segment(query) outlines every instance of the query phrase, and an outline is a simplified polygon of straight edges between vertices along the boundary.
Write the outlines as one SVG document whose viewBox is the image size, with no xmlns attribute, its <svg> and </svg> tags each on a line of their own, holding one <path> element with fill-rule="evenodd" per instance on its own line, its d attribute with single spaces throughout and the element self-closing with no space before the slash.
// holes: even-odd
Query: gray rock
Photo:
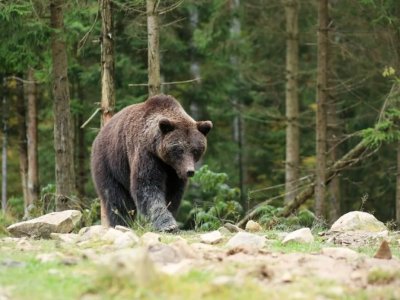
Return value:
<svg viewBox="0 0 400 300">
<path fill-rule="evenodd" d="M 123 232 L 133 232 L 133 230 L 125 226 L 120 225 L 116 225 L 118 226 L 115 226 L 115 229 L 120 231 Z"/>
<path fill-rule="evenodd" d="M 79 232 L 79 235 L 78 242 L 82 242 L 92 240 L 98 240 L 105 235 L 109 228 L 99 225 L 93 225 L 95 226 L 86 227 L 82 228 Z"/>
<path fill-rule="evenodd" d="M 10 233 L 14 236 L 20 237 L 23 236 L 49 238 L 51 233 L 68 233 L 72 231 L 79 222 L 82 216 L 81 212 L 76 210 L 65 210 L 67 211 L 56 212 L 50 213 L 34 219 L 27 221 L 17 223 L 12 225 L 7 228 Z"/>
<path fill-rule="evenodd" d="M 132 231 L 125 231 L 127 232 L 123 232 L 123 234 L 116 238 L 113 243 L 116 248 L 125 248 L 132 247 L 138 244 L 139 242 L 139 237 Z"/>
<path fill-rule="evenodd" d="M 208 244 L 216 244 L 222 241 L 223 237 L 220 231 L 216 230 L 214 231 L 200 235 L 201 242 Z"/>
<path fill-rule="evenodd" d="M 133 280 L 139 284 L 139 285 L 148 284 L 152 282 L 158 278 L 155 266 L 151 259 L 147 250 L 143 248 L 130 248 L 119 250 L 105 254 L 97 258 L 95 262 L 103 267 L 105 272 L 109 272 L 113 276 L 120 276 L 126 279 Z"/>
<path fill-rule="evenodd" d="M 229 235 L 231 232 L 225 227 L 221 227 L 217 230 L 223 235 Z"/>
<path fill-rule="evenodd" d="M 229 223 L 225 223 L 224 226 L 227 229 L 232 233 L 239 232 L 243 232 L 244 230 L 233 224 Z"/>
<path fill-rule="evenodd" d="M 387 227 L 383 223 L 379 221 L 371 214 L 365 212 L 357 211 L 354 211 L 347 213 L 339 218 L 331 227 L 330 231 L 335 232 L 359 231 L 372 232 L 381 232 L 387 230 Z"/>
<path fill-rule="evenodd" d="M 160 235 L 156 233 L 151 232 L 147 232 L 141 236 L 140 240 L 141 244 L 145 246 L 149 246 L 155 244 L 157 244 L 161 242 L 161 235 Z"/>
<path fill-rule="evenodd" d="M 301 229 L 294 231 L 286 235 L 282 242 L 282 244 L 285 244 L 289 242 L 307 243 L 311 243 L 314 242 L 314 238 L 309 228 L 301 228 Z"/>
<path fill-rule="evenodd" d="M 113 242 L 119 238 L 123 237 L 124 233 L 121 231 L 117 230 L 113 228 L 108 228 L 104 235 L 102 235 L 100 239 L 105 242 L 112 244 Z"/>
<path fill-rule="evenodd" d="M 326 255 L 335 259 L 347 259 L 351 260 L 355 259 L 359 257 L 359 254 L 355 251 L 348 248 L 340 247 L 326 247 L 321 250 L 322 255 Z"/>
<path fill-rule="evenodd" d="M 231 238 L 226 245 L 228 248 L 232 248 L 244 246 L 248 246 L 260 249 L 265 246 L 266 239 L 264 236 L 260 236 L 255 234 L 244 232 L 239 232 Z"/>
<path fill-rule="evenodd" d="M 148 253 L 151 260 L 156 263 L 164 264 L 173 263 L 177 263 L 181 261 L 183 257 L 182 256 L 177 249 L 168 245 L 161 243 L 157 243 L 159 244 L 153 244 L 148 247 Z"/>
<path fill-rule="evenodd" d="M 258 232 L 262 230 L 262 228 L 260 224 L 252 220 L 249 220 L 246 224 L 245 229 L 246 231 L 251 232 Z"/>
</svg>

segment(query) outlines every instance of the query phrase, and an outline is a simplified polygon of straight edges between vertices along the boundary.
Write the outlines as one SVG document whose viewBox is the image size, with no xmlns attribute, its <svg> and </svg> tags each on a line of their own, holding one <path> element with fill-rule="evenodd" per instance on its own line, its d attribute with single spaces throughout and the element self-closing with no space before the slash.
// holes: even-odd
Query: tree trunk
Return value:
<svg viewBox="0 0 400 300">
<path fill-rule="evenodd" d="M 157 12 L 159 1 L 157 0 L 147 0 L 147 20 L 148 42 L 148 87 L 149 97 L 160 93 L 160 88 L 161 84 L 160 77 L 160 64 L 159 41 L 159 31 L 158 10 Z"/>
<path fill-rule="evenodd" d="M 102 26 L 101 63 L 101 70 L 102 78 L 101 83 L 102 87 L 101 94 L 101 109 L 102 113 L 101 120 L 101 126 L 104 126 L 112 116 L 116 102 L 115 95 L 114 70 L 115 63 L 114 56 L 114 30 L 112 14 L 112 0 L 101 0 Z M 109 222 L 107 218 L 106 211 L 102 200 L 101 202 L 101 224 L 104 226 L 108 226 Z"/>
<path fill-rule="evenodd" d="M 18 127 L 18 137 L 19 159 L 19 167 L 21 182 L 22 189 L 24 202 L 24 208 L 27 209 L 28 197 L 28 187 L 27 183 L 28 167 L 27 139 L 26 113 L 26 108 L 24 96 L 23 86 L 22 82 L 14 79 L 15 83 L 13 83 L 14 97 L 15 97 Z"/>
<path fill-rule="evenodd" d="M 298 25 L 298 17 L 300 4 L 298 0 L 283 0 L 285 10 L 287 35 L 286 40 L 286 119 L 287 123 L 286 132 L 286 153 L 285 176 L 285 204 L 292 200 L 293 200 L 296 194 L 296 190 L 298 185 L 299 173 L 299 162 L 300 158 L 299 151 L 299 127 L 298 123 L 299 113 L 298 86 L 299 60 L 299 48 Z"/>
<path fill-rule="evenodd" d="M 193 37 L 191 41 L 190 56 L 190 73 L 192 76 L 192 78 L 201 78 L 201 71 L 199 62 L 196 56 L 196 47 Z M 194 36 L 194 31 L 198 28 L 199 18 L 199 14 L 198 10 L 196 6 L 192 6 L 189 11 L 192 36 Z M 190 99 L 190 105 L 189 107 L 190 111 L 190 115 L 196 120 L 200 119 L 200 107 L 195 96 L 194 98 Z M 196 92 L 200 87 L 200 83 L 196 83 Z"/>
<path fill-rule="evenodd" d="M 27 181 L 28 189 L 28 201 L 25 205 L 25 218 L 29 217 L 29 210 L 30 206 L 35 205 L 38 199 L 39 195 L 38 170 L 38 120 L 37 105 L 36 86 L 34 74 L 34 70 L 31 68 L 29 68 L 27 77 L 28 81 L 26 84 L 26 88 L 28 103 L 27 110 L 28 108 L 27 119 L 27 129 L 28 171 Z"/>
<path fill-rule="evenodd" d="M 329 102 L 327 106 L 327 117 L 328 123 L 327 127 L 328 137 L 327 141 L 328 153 L 328 160 L 331 165 L 336 162 L 339 157 L 338 153 L 339 137 L 339 122 L 338 117 L 336 111 L 336 107 L 335 100 L 333 97 L 329 97 Z M 340 180 L 338 177 L 334 177 L 329 183 L 328 188 L 328 210 L 329 214 L 328 215 L 330 224 L 337 220 L 340 216 Z"/>
<path fill-rule="evenodd" d="M 51 39 L 53 70 L 53 85 L 54 107 L 54 139 L 55 149 L 56 195 L 56 209 L 59 211 L 69 209 L 74 206 L 71 196 L 75 195 L 75 180 L 74 167 L 73 144 L 72 136 L 73 132 L 71 120 L 69 84 L 67 70 L 68 67 L 67 62 L 66 44 L 64 35 L 63 10 L 64 0 L 53 0 L 50 2 L 51 24 L 52 32 Z"/>
<path fill-rule="evenodd" d="M 76 177 L 76 186 L 78 195 L 81 200 L 85 197 L 85 186 L 87 181 L 86 162 L 85 136 L 85 130 L 81 126 L 84 122 L 84 116 L 83 112 L 84 102 L 84 97 L 82 89 L 79 78 L 77 78 L 75 86 L 75 92 L 81 108 L 77 114 L 76 119 L 75 126 L 76 148 L 76 155 L 75 159 L 77 160 Z"/>
<path fill-rule="evenodd" d="M 102 87 L 101 96 L 102 126 L 112 117 L 115 105 L 115 95 L 114 72 L 115 67 L 114 56 L 114 29 L 112 15 L 112 0 L 101 0 L 102 23 L 101 64 L 102 65 L 101 72 L 102 79 L 101 80 Z"/>
<path fill-rule="evenodd" d="M 316 175 L 315 198 L 315 212 L 317 217 L 322 218 L 324 217 L 326 186 L 326 149 L 327 145 L 326 141 L 327 129 L 327 115 L 326 108 L 328 96 L 328 67 L 328 22 L 328 0 L 318 0 L 318 37 L 317 44 L 318 50 L 317 85 L 316 104 L 317 102 L 316 125 Z"/>
<path fill-rule="evenodd" d="M 9 113 L 8 94 L 7 79 L 3 77 L 3 98 L 2 105 L 3 103 L 2 112 L 3 133 L 2 154 L 2 184 L 1 207 L 4 214 L 7 210 L 7 159 L 8 137 L 8 111 Z"/>
</svg>

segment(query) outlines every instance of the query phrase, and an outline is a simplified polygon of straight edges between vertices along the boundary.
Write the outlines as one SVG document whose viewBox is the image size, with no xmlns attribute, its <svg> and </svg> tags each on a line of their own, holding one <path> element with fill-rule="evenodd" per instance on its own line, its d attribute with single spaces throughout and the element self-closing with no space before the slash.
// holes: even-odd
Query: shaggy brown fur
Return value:
<svg viewBox="0 0 400 300">
<path fill-rule="evenodd" d="M 106 208 L 110 226 L 125 225 L 132 217 L 129 212 L 138 210 L 142 214 L 148 217 L 156 229 L 162 231 L 177 231 L 177 225 L 173 216 L 178 210 L 188 178 L 194 175 L 194 166 L 206 150 L 206 136 L 213 124 L 209 121 L 196 122 L 185 112 L 181 106 L 173 97 L 165 95 L 157 95 L 142 103 L 129 106 L 117 113 L 101 130 L 95 140 L 92 148 L 91 167 L 93 179 L 98 193 Z"/>
</svg>

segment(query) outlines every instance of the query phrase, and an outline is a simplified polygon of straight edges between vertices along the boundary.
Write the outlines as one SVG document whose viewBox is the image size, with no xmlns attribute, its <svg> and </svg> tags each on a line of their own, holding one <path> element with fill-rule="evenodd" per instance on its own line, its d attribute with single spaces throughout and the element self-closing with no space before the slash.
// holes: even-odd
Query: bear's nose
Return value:
<svg viewBox="0 0 400 300">
<path fill-rule="evenodd" d="M 193 177 L 195 173 L 195 171 L 194 170 L 191 170 L 187 171 L 187 176 L 189 177 Z"/>
</svg>

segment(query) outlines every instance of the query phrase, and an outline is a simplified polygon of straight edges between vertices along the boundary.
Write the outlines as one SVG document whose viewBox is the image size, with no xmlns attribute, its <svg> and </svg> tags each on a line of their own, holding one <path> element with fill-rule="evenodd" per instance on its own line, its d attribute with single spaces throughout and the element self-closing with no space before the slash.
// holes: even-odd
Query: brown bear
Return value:
<svg viewBox="0 0 400 300">
<path fill-rule="evenodd" d="M 195 163 L 201 158 L 207 147 L 206 136 L 212 127 L 212 121 L 195 121 L 187 114 L 179 103 L 172 96 L 164 95 L 156 95 L 141 103 L 128 106 L 113 116 L 105 126 L 101 129 L 92 146 L 91 165 L 92 175 L 97 192 L 105 208 L 110 226 L 125 225 L 132 219 L 132 212 L 138 212 L 149 218 L 156 230 L 163 231 L 176 231 L 178 227 L 174 217 L 178 209 L 189 177 L 193 176 L 195 172 Z"/>
</svg>

